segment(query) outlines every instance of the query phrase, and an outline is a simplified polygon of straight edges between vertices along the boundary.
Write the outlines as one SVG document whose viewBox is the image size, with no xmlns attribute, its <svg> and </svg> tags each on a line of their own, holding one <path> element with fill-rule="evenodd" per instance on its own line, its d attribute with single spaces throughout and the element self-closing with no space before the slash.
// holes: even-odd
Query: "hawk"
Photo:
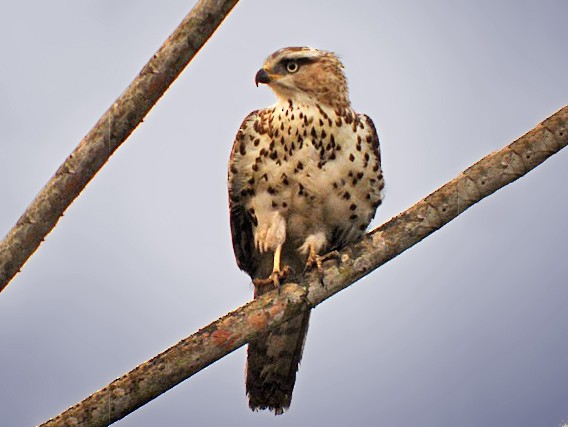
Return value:
<svg viewBox="0 0 568 427">
<path fill-rule="evenodd" d="M 293 280 L 307 268 L 317 267 L 321 271 L 321 255 L 362 237 L 382 200 L 383 181 L 378 136 L 372 120 L 364 114 L 357 114 L 351 107 L 342 63 L 334 53 L 307 47 L 287 47 L 270 54 L 257 74 L 254 82 L 269 85 L 278 99 L 273 106 L 252 112 L 246 117 L 237 133 L 230 156 L 228 176 L 230 219 L 233 246 L 238 266 L 252 277 L 254 285 L 254 297 L 258 297 L 285 281 Z M 269 409 L 280 415 L 290 406 L 292 393 L 308 327 L 309 311 L 260 337 L 248 345 L 246 385 L 250 409 Z"/>
</svg>

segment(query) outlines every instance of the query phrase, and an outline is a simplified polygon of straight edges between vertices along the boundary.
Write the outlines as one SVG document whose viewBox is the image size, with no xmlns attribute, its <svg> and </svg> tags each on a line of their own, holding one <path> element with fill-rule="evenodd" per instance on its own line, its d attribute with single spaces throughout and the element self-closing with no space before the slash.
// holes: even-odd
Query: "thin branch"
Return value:
<svg viewBox="0 0 568 427">
<path fill-rule="evenodd" d="M 4 289 L 38 247 L 49 232 L 53 229 L 64 212 L 119 146 L 125 141 L 171 84 L 214 32 L 239 0 L 201 0 L 191 11 L 144 67 L 137 77 L 104 114 L 89 133 L 83 139 L 29 206 L 14 226 L 0 243 L 0 292 Z"/>
<path fill-rule="evenodd" d="M 475 203 L 522 176 L 568 144 L 568 105 L 513 143 L 479 161 L 433 193 L 370 233 L 362 240 L 341 250 L 338 256 L 325 261 L 322 281 L 315 272 L 306 276 L 300 285 L 287 283 L 279 292 L 270 292 L 226 315 L 126 374 L 42 426 L 47 427 L 78 425 L 89 427 L 106 426 L 123 417 L 264 332 L 315 306 L 403 252 L 449 222 Z"/>
</svg>

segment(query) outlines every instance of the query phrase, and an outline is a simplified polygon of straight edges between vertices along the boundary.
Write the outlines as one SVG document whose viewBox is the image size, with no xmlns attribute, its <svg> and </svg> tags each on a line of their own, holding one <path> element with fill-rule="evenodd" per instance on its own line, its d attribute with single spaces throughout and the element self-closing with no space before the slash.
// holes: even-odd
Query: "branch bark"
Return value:
<svg viewBox="0 0 568 427">
<path fill-rule="evenodd" d="M 386 223 L 366 235 L 364 239 L 341 250 L 338 257 L 331 258 L 324 263 L 323 279 L 316 272 L 306 275 L 300 284 L 287 284 L 278 292 L 270 292 L 226 315 L 126 374 L 42 426 L 47 427 L 80 425 L 85 427 L 106 426 L 123 417 L 264 332 L 315 306 L 403 252 L 449 222 L 477 202 L 522 176 L 568 144 L 568 105 L 501 150 L 486 156 L 436 191 Z"/>
<path fill-rule="evenodd" d="M 0 292 L 4 289 L 38 247 L 49 232 L 53 229 L 64 212 L 106 162 L 118 147 L 124 142 L 213 33 L 239 0 L 200 0 L 144 67 L 136 78 L 103 115 L 32 202 L 14 226 L 0 243 Z"/>
</svg>

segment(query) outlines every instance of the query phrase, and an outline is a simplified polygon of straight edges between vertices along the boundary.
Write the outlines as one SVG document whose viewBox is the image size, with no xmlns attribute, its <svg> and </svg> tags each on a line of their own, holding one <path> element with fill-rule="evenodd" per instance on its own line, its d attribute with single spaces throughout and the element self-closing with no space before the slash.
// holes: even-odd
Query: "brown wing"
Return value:
<svg viewBox="0 0 568 427">
<path fill-rule="evenodd" d="M 361 118 L 366 125 L 367 135 L 364 139 L 368 145 L 370 156 L 369 163 L 367 166 L 370 170 L 373 177 L 371 181 L 372 185 L 370 187 L 369 199 L 372 207 L 372 214 L 370 220 L 374 216 L 377 209 L 381 204 L 383 199 L 383 192 L 385 184 L 382 170 L 381 159 L 380 144 L 378 134 L 372 119 L 368 116 L 362 113 Z"/>
<path fill-rule="evenodd" d="M 228 180 L 230 223 L 233 247 L 236 260 L 240 269 L 252 276 L 255 266 L 257 254 L 254 247 L 253 232 L 253 222 L 255 219 L 246 210 L 246 202 L 251 195 L 244 190 L 245 178 L 244 164 L 246 163 L 246 142 L 250 137 L 254 131 L 252 124 L 258 116 L 258 111 L 253 111 L 244 120 L 241 125 L 234 141 L 229 162 Z"/>
<path fill-rule="evenodd" d="M 374 123 L 370 117 L 364 114 L 360 114 L 359 117 L 365 124 L 368 130 L 368 135 L 370 138 L 365 140 L 370 146 L 370 148 L 373 153 L 373 157 L 374 162 L 373 166 L 377 165 L 377 171 L 374 172 L 379 172 L 382 179 L 382 173 L 380 173 L 381 163 L 380 144 L 378 134 Z"/>
</svg>

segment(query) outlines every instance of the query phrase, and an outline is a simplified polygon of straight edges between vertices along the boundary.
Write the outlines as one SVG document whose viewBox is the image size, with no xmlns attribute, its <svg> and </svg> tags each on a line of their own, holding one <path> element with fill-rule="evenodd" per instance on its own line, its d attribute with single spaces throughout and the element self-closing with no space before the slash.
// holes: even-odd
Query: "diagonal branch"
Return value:
<svg viewBox="0 0 568 427">
<path fill-rule="evenodd" d="M 485 157 L 433 193 L 367 235 L 364 239 L 341 250 L 338 257 L 325 261 L 323 279 L 318 278 L 316 273 L 308 274 L 300 284 L 287 284 L 278 292 L 270 292 L 219 319 L 118 379 L 58 416 L 41 425 L 47 427 L 78 425 L 87 427 L 106 426 L 120 419 L 229 353 L 255 338 L 260 334 L 315 306 L 403 252 L 449 222 L 475 203 L 522 176 L 568 144 L 568 105 L 502 150 Z"/>
<path fill-rule="evenodd" d="M 209 38 L 239 0 L 200 0 L 145 66 L 137 77 L 104 114 L 60 167 L 55 174 L 31 203 L 15 225 L 0 243 L 0 292 L 4 289 L 55 226 L 65 211 L 114 152 L 128 137 L 143 119 L 163 94 Z"/>
</svg>

